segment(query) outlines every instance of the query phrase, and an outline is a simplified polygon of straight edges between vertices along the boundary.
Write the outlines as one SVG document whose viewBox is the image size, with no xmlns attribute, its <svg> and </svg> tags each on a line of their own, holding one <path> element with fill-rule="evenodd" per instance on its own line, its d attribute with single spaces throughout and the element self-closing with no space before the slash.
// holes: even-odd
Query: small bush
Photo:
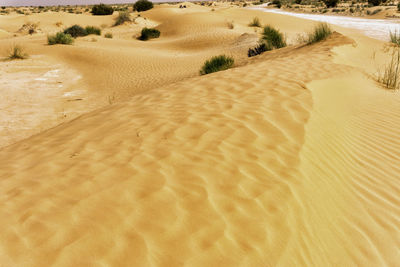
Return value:
<svg viewBox="0 0 400 267">
<path fill-rule="evenodd" d="M 393 50 L 391 57 L 391 61 L 385 66 L 384 71 L 384 72 L 379 74 L 378 78 L 378 82 L 382 83 L 386 88 L 391 89 L 399 89 L 400 85 L 400 49 L 398 48 L 397 48 Z"/>
<path fill-rule="evenodd" d="M 397 11 L 399 11 L 400 13 L 400 1 L 397 5 Z"/>
<path fill-rule="evenodd" d="M 85 29 L 87 35 L 91 35 L 92 34 L 97 35 L 101 35 L 101 29 L 97 27 L 91 26 L 87 26 Z"/>
<path fill-rule="evenodd" d="M 67 34 L 71 35 L 74 38 L 81 37 L 79 36 L 84 36 L 88 35 L 86 29 L 78 25 L 74 25 L 64 30 L 64 33 Z"/>
<path fill-rule="evenodd" d="M 260 19 L 258 17 L 254 17 L 252 21 L 252 22 L 249 23 L 249 26 L 252 27 L 261 27 Z"/>
<path fill-rule="evenodd" d="M 94 5 L 91 12 L 94 15 L 112 15 L 114 11 L 112 7 L 102 4 L 98 4 L 100 5 Z"/>
<path fill-rule="evenodd" d="M 382 0 L 368 0 L 368 4 L 371 6 L 379 6 L 381 4 Z"/>
<path fill-rule="evenodd" d="M 154 38 L 158 38 L 160 35 L 160 31 L 156 29 L 152 28 L 143 28 L 141 32 L 141 37 L 140 35 L 139 39 L 144 41 L 147 40 Z"/>
<path fill-rule="evenodd" d="M 227 25 L 229 29 L 234 29 L 234 22 L 233 21 L 229 21 L 228 23 L 227 21 Z"/>
<path fill-rule="evenodd" d="M 74 41 L 74 40 L 70 34 L 66 34 L 62 32 L 59 32 L 55 35 L 50 35 L 46 38 L 48 38 L 48 44 L 50 45 L 61 44 L 65 44 L 69 45 L 73 43 Z"/>
<path fill-rule="evenodd" d="M 310 44 L 311 44 L 324 40 L 333 33 L 330 27 L 327 23 L 321 23 L 317 25 L 312 32 L 308 34 L 308 39 L 307 43 Z"/>
<path fill-rule="evenodd" d="M 10 50 L 8 54 L 7 58 L 11 60 L 20 59 L 24 59 L 28 58 L 28 54 L 24 52 L 24 48 L 22 46 L 18 45 L 13 45 Z"/>
<path fill-rule="evenodd" d="M 213 57 L 209 60 L 207 60 L 200 71 L 200 74 L 203 75 L 228 69 L 232 67 L 234 64 L 234 59 L 230 57 L 228 57 L 224 55 L 223 55 Z"/>
<path fill-rule="evenodd" d="M 278 8 L 281 8 L 281 4 L 280 0 L 273 0 L 272 3 L 274 5 Z"/>
<path fill-rule="evenodd" d="M 248 57 L 251 57 L 264 53 L 264 52 L 272 50 L 272 48 L 267 45 L 268 44 L 261 42 L 263 43 L 259 43 L 256 47 L 248 49 Z"/>
<path fill-rule="evenodd" d="M 277 30 L 271 26 L 267 25 L 269 26 L 264 27 L 264 29 L 262 35 L 262 41 L 266 43 L 272 49 L 276 49 L 281 48 L 286 46 L 286 42 L 284 37 L 282 33 L 281 33 Z"/>
<path fill-rule="evenodd" d="M 396 31 L 392 32 L 390 32 L 390 42 L 396 45 L 400 46 L 400 32 Z"/>
<path fill-rule="evenodd" d="M 126 22 L 130 22 L 131 20 L 130 15 L 128 11 L 124 12 L 119 12 L 119 14 L 117 18 L 115 20 L 114 26 L 117 26 L 122 24 Z"/>
<path fill-rule="evenodd" d="M 139 12 L 148 10 L 153 8 L 153 3 L 147 0 L 138 0 L 133 6 L 134 11 L 138 11 Z"/>
<path fill-rule="evenodd" d="M 107 33 L 103 36 L 106 38 L 112 39 L 113 37 L 112 33 Z"/>
<path fill-rule="evenodd" d="M 323 1 L 327 8 L 336 7 L 338 2 L 340 1 L 338 0 L 323 0 Z"/>
<path fill-rule="evenodd" d="M 301 4 L 302 0 L 295 0 L 294 2 L 297 4 Z"/>
</svg>

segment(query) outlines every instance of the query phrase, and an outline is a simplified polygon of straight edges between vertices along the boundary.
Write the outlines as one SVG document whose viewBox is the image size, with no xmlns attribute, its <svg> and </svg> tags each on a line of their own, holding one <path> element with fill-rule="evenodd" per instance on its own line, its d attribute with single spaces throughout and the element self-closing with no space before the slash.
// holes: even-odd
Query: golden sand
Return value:
<svg viewBox="0 0 400 267">
<path fill-rule="evenodd" d="M 143 43 L 131 38 L 141 28 L 137 25 L 125 25 L 110 29 L 121 34 L 110 41 L 99 37 L 97 42 L 82 38 L 73 46 L 44 47 L 45 35 L 16 37 L 28 46 L 30 53 L 49 57 L 47 68 L 56 60 L 69 76 L 76 72 L 83 77 L 70 87 L 85 88 L 83 95 L 91 99 L 73 102 L 80 116 L 73 120 L 65 119 L 61 125 L 44 131 L 32 128 L 35 135 L 0 149 L 0 266 L 397 266 L 400 261 L 400 182 L 400 94 L 382 89 L 372 78 L 374 56 L 382 54 L 383 43 L 340 30 L 325 41 L 309 46 L 292 46 L 247 59 L 246 50 L 257 41 L 247 23 L 255 16 L 287 33 L 290 41 L 314 24 L 308 21 L 236 8 L 219 7 L 216 11 L 190 4 L 186 11 L 165 4 L 143 14 L 162 31 L 161 39 Z M 237 68 L 200 77 L 197 72 L 206 58 L 224 52 L 235 57 Z M 83 15 L 72 16 L 99 26 L 102 19 Z M 235 21 L 235 29 L 228 29 L 225 22 Z M 116 96 L 110 104 L 106 99 L 113 91 Z M 38 113 L 36 120 L 41 121 L 48 115 Z M 5 47 L 12 40 L 2 39 L 0 44 Z M 47 94 L 38 103 L 48 103 Z M 60 121 L 52 121 L 47 126 L 56 126 Z M 46 14 L 51 25 L 53 14 Z M 71 15 L 64 14 L 66 22 Z"/>
</svg>

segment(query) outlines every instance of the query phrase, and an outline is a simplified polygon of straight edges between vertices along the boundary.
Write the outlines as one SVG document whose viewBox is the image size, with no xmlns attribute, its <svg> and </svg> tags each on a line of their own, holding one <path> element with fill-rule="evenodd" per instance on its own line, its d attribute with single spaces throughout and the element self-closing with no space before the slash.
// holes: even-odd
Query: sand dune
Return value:
<svg viewBox="0 0 400 267">
<path fill-rule="evenodd" d="M 241 55 L 247 45 L 256 39 L 245 25 L 254 15 L 260 15 L 264 23 L 277 23 L 291 38 L 313 24 L 299 19 L 235 8 L 222 8 L 212 13 L 203 8 L 187 14 L 165 6 L 145 13 L 166 36 L 147 43 L 121 38 L 91 42 L 81 38 L 74 47 L 47 47 L 46 55 L 68 67 L 68 71 L 80 73 L 83 77 L 76 86 L 86 86 L 88 96 L 104 96 L 114 90 L 121 99 L 100 109 L 88 108 L 90 112 L 26 139 L 0 149 L 0 226 L 0 263 L 5 266 L 396 266 L 400 259 L 399 161 L 400 153 L 399 94 L 379 87 L 372 79 L 374 55 L 383 55 L 381 42 L 358 36 L 350 38 L 336 32 L 326 41 L 309 46 L 291 46 L 248 59 Z M 201 62 L 211 54 L 230 51 L 239 64 L 235 68 L 204 76 L 197 75 Z M 24 37 L 32 41 L 31 52 L 44 53 L 41 36 Z M 238 25 L 233 31 L 223 25 L 228 18 Z M 84 68 L 96 66 L 97 74 Z M 169 17 L 180 12 L 179 17 Z"/>
</svg>

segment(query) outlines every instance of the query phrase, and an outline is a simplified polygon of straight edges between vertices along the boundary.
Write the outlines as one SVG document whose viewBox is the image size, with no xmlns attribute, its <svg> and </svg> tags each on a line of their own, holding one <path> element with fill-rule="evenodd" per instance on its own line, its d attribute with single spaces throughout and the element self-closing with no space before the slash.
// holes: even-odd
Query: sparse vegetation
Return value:
<svg viewBox="0 0 400 267">
<path fill-rule="evenodd" d="M 271 49 L 278 49 L 286 46 L 285 36 L 276 29 L 271 26 L 267 25 L 269 26 L 265 26 L 262 35 L 261 40 L 267 44 Z"/>
<path fill-rule="evenodd" d="M 390 42 L 398 46 L 400 46 L 400 32 L 396 31 L 392 32 L 390 32 Z"/>
<path fill-rule="evenodd" d="M 130 22 L 131 21 L 130 14 L 128 11 L 123 11 L 125 12 L 119 12 L 119 14 L 117 18 L 115 18 L 115 21 L 114 26 L 117 26 L 122 24 L 126 22 Z"/>
<path fill-rule="evenodd" d="M 261 27 L 260 19 L 258 17 L 254 17 L 253 19 L 249 24 L 250 27 Z"/>
<path fill-rule="evenodd" d="M 106 38 L 112 39 L 113 37 L 112 33 L 107 33 L 103 36 Z"/>
<path fill-rule="evenodd" d="M 400 72 L 400 48 L 394 48 L 391 57 L 391 61 L 384 68 L 384 69 L 383 73 L 380 73 L 378 77 L 378 82 L 382 83 L 386 88 L 391 89 L 399 89 L 400 87 L 400 76 L 399 78 Z"/>
<path fill-rule="evenodd" d="M 153 3 L 147 0 L 139 0 L 133 5 L 133 9 L 136 11 L 140 12 L 148 10 L 153 8 Z"/>
<path fill-rule="evenodd" d="M 223 55 L 213 57 L 209 60 L 207 60 L 200 71 L 200 74 L 203 75 L 228 69 L 231 68 L 234 64 L 234 58 Z"/>
<path fill-rule="evenodd" d="M 157 38 L 160 36 L 160 31 L 156 29 L 152 28 L 143 28 L 141 32 L 141 36 L 139 38 L 140 40 L 145 41 L 150 39 Z"/>
<path fill-rule="evenodd" d="M 234 22 L 232 21 L 228 21 L 227 24 L 228 28 L 230 29 L 234 29 Z"/>
<path fill-rule="evenodd" d="M 96 35 L 101 35 L 101 29 L 97 27 L 92 26 L 89 26 L 85 27 L 86 34 L 89 35 L 93 34 Z"/>
<path fill-rule="evenodd" d="M 7 58 L 10 60 L 20 59 L 24 59 L 28 58 L 28 54 L 26 53 L 25 52 L 23 47 L 19 45 L 13 45 L 10 49 Z"/>
<path fill-rule="evenodd" d="M 114 11 L 112 7 L 102 4 L 98 4 L 100 5 L 94 5 L 91 12 L 94 15 L 112 15 Z"/>
<path fill-rule="evenodd" d="M 53 35 L 48 35 L 48 44 L 50 45 L 61 44 L 65 44 L 69 45 L 73 43 L 74 41 L 74 40 L 70 34 L 66 34 L 63 32 L 58 32 L 57 34 Z"/>
<path fill-rule="evenodd" d="M 307 43 L 310 44 L 311 44 L 324 40 L 332 34 L 332 31 L 330 27 L 327 23 L 319 23 L 319 24 L 315 26 L 314 30 L 308 34 Z"/>
</svg>

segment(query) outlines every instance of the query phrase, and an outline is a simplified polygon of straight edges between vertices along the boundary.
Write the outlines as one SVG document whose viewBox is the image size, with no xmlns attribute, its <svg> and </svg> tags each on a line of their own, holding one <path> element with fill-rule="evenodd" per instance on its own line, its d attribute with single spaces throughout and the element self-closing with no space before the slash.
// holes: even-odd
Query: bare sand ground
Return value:
<svg viewBox="0 0 400 267">
<path fill-rule="evenodd" d="M 399 197 L 400 157 L 400 96 L 398 91 L 386 91 L 372 80 L 377 67 L 385 61 L 384 44 L 342 29 L 324 42 L 309 46 L 294 46 L 270 52 L 249 60 L 239 52 L 246 46 L 237 45 L 249 21 L 255 15 L 287 32 L 289 39 L 308 29 L 313 23 L 283 16 L 233 8 L 206 12 L 202 10 L 188 14 L 166 6 L 148 12 L 147 18 L 158 23 L 166 37 L 146 44 L 122 38 L 92 42 L 81 39 L 72 47 L 43 47 L 43 37 L 32 37 L 31 49 L 71 66 L 68 70 L 80 73 L 89 93 L 118 92 L 120 102 L 98 109 L 0 150 L 0 261 L 3 266 L 368 266 L 396 266 L 400 260 L 400 201 Z M 205 58 L 212 54 L 229 51 L 240 64 L 234 69 L 199 77 L 197 72 Z M 228 18 L 238 25 L 233 31 L 222 28 Z M 154 63 L 165 55 L 162 61 L 177 69 L 160 68 Z M 145 49 L 153 49 L 147 60 L 138 60 Z M 136 75 L 135 62 L 139 62 L 144 71 Z M 99 73 L 84 69 L 92 64 Z M 184 54 L 176 58 L 170 55 L 173 51 Z M 180 16 L 172 18 L 170 12 L 182 12 Z M 144 77 L 152 84 L 147 87 L 142 84 Z M 148 75 L 150 69 L 160 75 Z"/>
</svg>

